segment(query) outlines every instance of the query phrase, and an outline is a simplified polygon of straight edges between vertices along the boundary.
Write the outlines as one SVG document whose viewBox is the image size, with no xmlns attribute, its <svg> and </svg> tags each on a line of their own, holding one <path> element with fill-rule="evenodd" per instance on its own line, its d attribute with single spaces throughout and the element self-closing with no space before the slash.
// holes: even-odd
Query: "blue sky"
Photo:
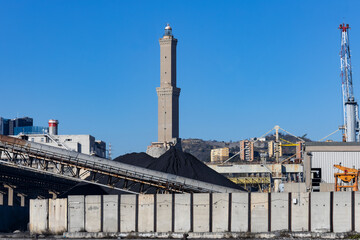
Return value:
<svg viewBox="0 0 360 240">
<path fill-rule="evenodd" d="M 182 90 L 180 98 L 180 137 L 227 141 L 261 136 L 276 124 L 297 135 L 307 134 L 311 139 L 317 140 L 336 130 L 342 123 L 340 64 L 340 33 L 337 27 L 342 22 L 349 23 L 352 28 L 350 33 L 355 97 L 360 100 L 360 1 L 244 1 L 95 1 L 89 0 L 63 1 L 6 1 L 0 0 L 0 76 L 2 101 L 0 115 L 6 118 L 33 116 L 35 125 L 46 126 L 49 118 L 59 119 L 59 133 L 64 134 L 90 134 L 111 144 L 115 156 L 126 153 L 145 151 L 148 144 L 157 140 L 157 97 L 155 88 L 159 86 L 159 41 L 166 23 L 170 23 L 178 43 L 177 75 L 178 85 Z M 331 138 L 340 141 L 341 135 L 337 134 Z"/>
</svg>

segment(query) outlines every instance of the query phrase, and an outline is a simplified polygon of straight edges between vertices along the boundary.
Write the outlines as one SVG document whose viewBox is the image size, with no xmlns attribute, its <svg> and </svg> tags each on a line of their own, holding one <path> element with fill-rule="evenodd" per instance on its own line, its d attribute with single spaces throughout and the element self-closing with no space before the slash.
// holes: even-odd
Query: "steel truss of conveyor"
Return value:
<svg viewBox="0 0 360 240">
<path fill-rule="evenodd" d="M 141 193 L 150 187 L 154 187 L 159 192 L 187 193 L 208 192 L 239 192 L 240 190 L 212 184 L 175 175 L 148 169 L 84 154 L 43 144 L 28 141 L 8 136 L 0 135 L 0 158 L 7 160 L 0 163 L 22 169 L 44 173 L 81 182 L 88 182 L 103 186 L 134 193 Z M 131 188 L 135 184 L 139 184 L 139 192 L 134 192 Z M 106 182 L 99 180 L 105 176 Z"/>
</svg>

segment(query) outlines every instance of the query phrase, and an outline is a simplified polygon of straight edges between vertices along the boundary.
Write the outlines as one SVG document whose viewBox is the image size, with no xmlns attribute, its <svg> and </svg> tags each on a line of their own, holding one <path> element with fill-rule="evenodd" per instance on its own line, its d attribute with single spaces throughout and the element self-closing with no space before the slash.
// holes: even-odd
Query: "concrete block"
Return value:
<svg viewBox="0 0 360 240">
<path fill-rule="evenodd" d="M 98 195 L 90 195 L 85 197 L 85 230 L 88 232 L 101 232 L 102 230 L 101 222 L 102 212 L 102 205 L 101 207 L 102 201 L 102 196 Z"/>
<path fill-rule="evenodd" d="M 193 194 L 193 227 L 194 227 L 193 231 L 196 232 L 208 232 L 210 227 L 210 210 L 209 206 L 210 196 L 208 193 L 195 193 L 197 194 Z"/>
<path fill-rule="evenodd" d="M 71 196 L 68 196 L 68 231 L 71 232 L 81 232 L 85 231 L 85 197 L 82 195 L 75 195 Z"/>
<path fill-rule="evenodd" d="M 156 220 L 156 231 L 159 232 L 171 232 L 172 230 L 172 194 L 158 194 L 156 197 L 157 210 L 156 215 L 157 213 Z"/>
<path fill-rule="evenodd" d="M 231 232 L 247 232 L 248 230 L 248 193 L 232 193 L 232 203 L 231 212 L 232 216 L 231 217 Z"/>
<path fill-rule="evenodd" d="M 351 201 L 352 193 L 350 192 L 334 192 L 333 213 L 333 231 L 336 232 L 350 232 L 352 227 L 351 224 Z"/>
<path fill-rule="evenodd" d="M 335 187 L 334 183 L 320 183 L 320 192 L 333 192 L 335 191 Z"/>
<path fill-rule="evenodd" d="M 118 215 L 119 217 L 119 199 L 118 195 L 104 195 L 103 198 L 103 232 L 118 232 L 119 222 Z"/>
<path fill-rule="evenodd" d="M 304 183 L 298 182 L 300 183 L 284 183 L 284 192 L 306 192 L 306 184 Z"/>
<path fill-rule="evenodd" d="M 120 198 L 120 232 L 129 232 L 136 231 L 136 203 L 136 195 L 121 195 Z"/>
<path fill-rule="evenodd" d="M 355 217 L 354 215 L 355 221 L 355 232 L 360 232 L 360 193 L 358 190 L 356 193 L 355 191 L 354 206 L 354 211 L 355 211 L 354 213 Z"/>
<path fill-rule="evenodd" d="M 139 195 L 139 203 L 138 230 L 140 232 L 154 232 L 154 195 L 147 194 L 145 195 Z"/>
<path fill-rule="evenodd" d="M 229 230 L 228 227 L 229 221 L 229 194 L 227 193 L 215 193 L 213 194 L 212 215 L 212 231 L 215 232 L 225 232 Z"/>
<path fill-rule="evenodd" d="M 251 232 L 267 232 L 268 230 L 268 193 L 251 193 Z"/>
<path fill-rule="evenodd" d="M 49 231 L 50 233 L 59 235 L 67 231 L 67 209 L 68 211 L 67 204 L 67 198 L 63 199 L 49 199 Z"/>
<path fill-rule="evenodd" d="M 330 230 L 330 192 L 312 192 L 311 195 L 311 231 L 314 232 L 329 232 Z"/>
<path fill-rule="evenodd" d="M 310 229 L 308 228 L 309 222 L 308 224 L 309 216 L 309 193 L 307 192 L 294 192 L 293 191 L 292 196 L 291 211 L 292 209 L 291 218 L 291 230 L 294 231 L 307 231 Z"/>
<path fill-rule="evenodd" d="M 289 194 L 287 193 L 271 193 L 271 231 L 279 231 L 288 230 L 289 224 L 289 200 Z"/>
<path fill-rule="evenodd" d="M 177 232 L 188 232 L 191 230 L 190 219 L 191 199 L 191 195 L 189 194 L 175 194 L 175 199 L 174 222 L 175 220 L 174 227 L 174 231 Z"/>
<path fill-rule="evenodd" d="M 31 233 L 41 234 L 44 233 L 48 232 L 48 212 L 49 208 L 48 201 L 47 199 L 42 200 L 38 199 L 31 199 L 30 202 L 30 221 L 29 228 Z"/>
</svg>

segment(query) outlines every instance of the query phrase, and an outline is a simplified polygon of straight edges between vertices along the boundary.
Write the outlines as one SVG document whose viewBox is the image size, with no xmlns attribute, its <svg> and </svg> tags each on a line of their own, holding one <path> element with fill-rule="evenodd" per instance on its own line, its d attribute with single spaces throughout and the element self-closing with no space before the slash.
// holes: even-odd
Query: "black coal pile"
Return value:
<svg viewBox="0 0 360 240">
<path fill-rule="evenodd" d="M 173 147 L 164 154 L 158 158 L 154 158 L 150 156 L 145 153 L 135 153 L 124 155 L 114 159 L 116 161 L 142 167 L 149 169 L 168 173 L 184 177 L 206 182 L 231 188 L 242 189 L 241 187 L 229 180 L 225 177 L 210 168 L 191 154 L 187 153 Z"/>
<path fill-rule="evenodd" d="M 172 147 L 164 154 L 158 158 L 154 158 L 144 153 L 132 153 L 117 157 L 112 161 L 115 161 L 141 167 L 149 169 L 168 173 L 205 182 L 222 186 L 243 190 L 240 186 L 227 179 L 227 178 L 208 167 L 201 161 L 192 155 Z M 97 185 L 81 183 L 76 186 L 66 193 L 61 196 L 65 197 L 68 195 L 79 195 L 110 194 L 122 194 L 124 192 L 105 187 L 101 187 Z M 130 189 L 132 191 L 140 191 L 140 184 L 133 184 Z M 156 189 L 152 187 L 149 187 L 144 189 L 146 193 L 155 193 Z M 120 181 L 114 187 L 119 187 L 123 186 L 124 182 Z M 107 177 L 105 177 L 99 181 L 105 184 L 107 181 Z"/>
</svg>

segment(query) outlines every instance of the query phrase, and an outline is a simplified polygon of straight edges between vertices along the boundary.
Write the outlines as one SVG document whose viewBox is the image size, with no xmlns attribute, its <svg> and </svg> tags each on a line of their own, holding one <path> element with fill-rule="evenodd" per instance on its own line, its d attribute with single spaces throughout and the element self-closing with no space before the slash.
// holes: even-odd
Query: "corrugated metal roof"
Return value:
<svg viewBox="0 0 360 240">
<path fill-rule="evenodd" d="M 305 146 L 360 146 L 360 142 L 304 142 Z"/>
<path fill-rule="evenodd" d="M 334 173 L 340 171 L 332 166 L 335 164 L 340 164 L 345 167 L 360 169 L 360 152 L 312 152 L 312 168 L 321 168 L 322 180 L 328 183 L 334 183 Z"/>
</svg>

